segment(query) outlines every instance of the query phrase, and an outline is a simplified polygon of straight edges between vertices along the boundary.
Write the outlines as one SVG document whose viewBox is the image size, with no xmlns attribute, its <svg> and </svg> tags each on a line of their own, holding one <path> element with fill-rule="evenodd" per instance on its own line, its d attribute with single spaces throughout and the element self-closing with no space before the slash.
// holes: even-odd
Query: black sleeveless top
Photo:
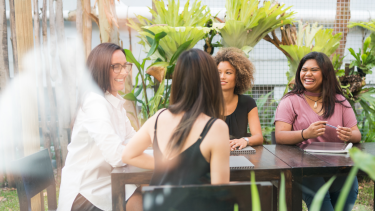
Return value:
<svg viewBox="0 0 375 211">
<path fill-rule="evenodd" d="M 155 123 L 154 138 L 153 146 L 154 152 L 155 167 L 153 175 L 150 182 L 150 185 L 181 185 L 204 184 L 210 184 L 210 163 L 207 162 L 202 154 L 200 149 L 200 145 L 205 136 L 216 119 L 212 118 L 207 122 L 199 138 L 195 143 L 178 155 L 170 160 L 166 159 L 162 153 L 159 147 L 157 138 L 156 133 L 157 127 L 157 123 L 159 116 L 163 111 L 157 116 Z"/>
<path fill-rule="evenodd" d="M 249 136 L 247 132 L 248 120 L 248 114 L 253 108 L 257 107 L 255 100 L 249 96 L 245 95 L 238 95 L 238 101 L 237 106 L 234 112 L 228 116 L 226 116 L 225 122 L 226 122 L 229 128 L 230 139 L 236 139 Z"/>
</svg>

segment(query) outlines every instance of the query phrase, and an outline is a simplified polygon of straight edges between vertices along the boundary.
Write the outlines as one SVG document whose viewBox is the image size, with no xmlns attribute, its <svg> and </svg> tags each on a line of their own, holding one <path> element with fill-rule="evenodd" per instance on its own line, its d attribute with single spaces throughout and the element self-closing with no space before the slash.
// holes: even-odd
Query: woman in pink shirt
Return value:
<svg viewBox="0 0 375 211">
<path fill-rule="evenodd" d="M 275 124 L 275 135 L 277 144 L 295 144 L 298 146 L 302 144 L 316 142 L 347 142 L 358 143 L 361 139 L 361 134 L 357 126 L 357 121 L 352 108 L 348 101 L 344 97 L 340 86 L 336 78 L 333 66 L 330 60 L 325 54 L 318 52 L 311 52 L 304 57 L 301 61 L 296 72 L 294 89 L 283 97 L 276 111 Z M 302 184 L 303 199 L 309 208 L 316 191 L 330 178 L 316 177 L 314 178 L 304 178 Z M 324 199 L 321 210 L 333 210 L 346 177 L 337 177 Z M 355 178 L 345 206 L 344 210 L 351 210 L 357 197 L 358 189 L 358 182 Z M 326 127 L 326 123 L 337 127 L 337 129 Z"/>
</svg>

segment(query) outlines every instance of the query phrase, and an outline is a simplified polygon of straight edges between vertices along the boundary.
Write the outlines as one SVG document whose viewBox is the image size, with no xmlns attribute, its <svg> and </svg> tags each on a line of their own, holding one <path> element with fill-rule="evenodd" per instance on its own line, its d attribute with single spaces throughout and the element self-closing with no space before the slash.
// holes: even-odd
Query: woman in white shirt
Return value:
<svg viewBox="0 0 375 211">
<path fill-rule="evenodd" d="M 135 133 L 123 107 L 125 100 L 118 95 L 118 90 L 123 90 L 125 79 L 132 67 L 132 64 L 126 61 L 125 53 L 121 47 L 111 43 L 103 43 L 93 49 L 88 58 L 87 65 L 92 79 L 97 88 L 83 93 L 73 128 L 71 142 L 68 146 L 68 153 L 65 165 L 62 171 L 62 178 L 60 190 L 58 210 L 64 211 L 67 210 L 112 210 L 111 181 L 111 172 L 113 168 L 125 165 L 121 160 L 121 156 L 126 143 L 130 140 Z M 137 192 L 128 201 L 128 206 L 140 199 L 141 194 Z M 133 193 L 136 188 L 135 184 L 126 187 L 126 193 Z"/>
</svg>

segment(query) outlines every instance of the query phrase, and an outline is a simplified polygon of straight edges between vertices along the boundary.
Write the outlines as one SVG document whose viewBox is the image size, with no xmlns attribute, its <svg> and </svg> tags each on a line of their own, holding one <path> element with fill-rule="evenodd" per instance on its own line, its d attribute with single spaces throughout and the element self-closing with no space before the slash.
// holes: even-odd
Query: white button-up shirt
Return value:
<svg viewBox="0 0 375 211">
<path fill-rule="evenodd" d="M 118 95 L 114 96 L 107 92 L 104 96 L 91 92 L 86 95 L 83 103 L 78 112 L 73 129 L 71 142 L 68 146 L 68 154 L 66 159 L 65 166 L 62 170 L 62 178 L 60 190 L 58 210 L 63 211 L 71 210 L 72 205 L 79 192 L 82 195 L 94 205 L 103 210 L 112 210 L 111 181 L 111 172 L 113 168 L 125 165 L 121 160 L 124 144 L 128 143 L 136 132 L 132 127 L 130 122 L 123 107 L 125 100 Z M 135 185 L 126 186 L 127 198 L 133 193 L 136 187 Z"/>
</svg>

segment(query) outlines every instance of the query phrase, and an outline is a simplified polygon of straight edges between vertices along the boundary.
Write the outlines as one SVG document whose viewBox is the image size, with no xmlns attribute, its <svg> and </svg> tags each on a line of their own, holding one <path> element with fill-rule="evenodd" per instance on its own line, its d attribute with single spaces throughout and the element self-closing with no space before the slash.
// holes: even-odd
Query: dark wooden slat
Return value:
<svg viewBox="0 0 375 211">
<path fill-rule="evenodd" d="M 299 168 L 295 169 L 292 169 L 292 171 L 290 171 L 292 175 L 292 189 L 290 197 L 287 198 L 290 198 L 292 205 L 291 210 L 296 211 L 302 211 L 302 192 L 301 188 L 302 182 L 302 175 L 303 169 Z"/>
<path fill-rule="evenodd" d="M 272 211 L 277 211 L 278 199 L 278 192 L 279 192 L 277 187 L 274 185 L 273 186 L 273 192 L 272 201 L 273 207 Z M 278 184 L 280 184 L 279 182 Z"/>
<path fill-rule="evenodd" d="M 49 210 L 57 210 L 57 206 L 56 193 L 56 184 L 54 183 L 52 184 L 46 189 L 47 193 L 48 209 Z"/>
<path fill-rule="evenodd" d="M 45 211 L 44 204 L 44 195 L 42 191 L 40 195 L 39 193 L 40 197 L 41 203 L 40 201 L 41 205 L 41 211 Z"/>
</svg>

